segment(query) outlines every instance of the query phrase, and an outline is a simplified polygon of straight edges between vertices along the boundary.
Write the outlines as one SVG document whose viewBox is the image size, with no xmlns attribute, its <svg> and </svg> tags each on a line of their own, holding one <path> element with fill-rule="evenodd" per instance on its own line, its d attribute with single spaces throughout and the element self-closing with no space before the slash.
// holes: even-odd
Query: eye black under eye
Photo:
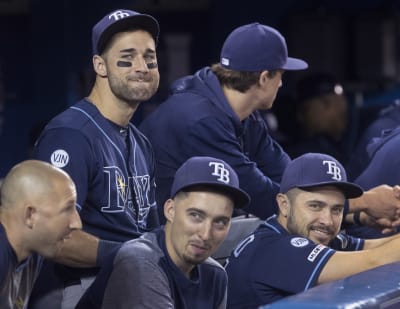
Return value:
<svg viewBox="0 0 400 309">
<path fill-rule="evenodd" d="M 158 66 L 157 62 L 150 62 L 152 63 L 147 63 L 147 67 L 150 69 L 153 69 L 158 67 Z"/>
<path fill-rule="evenodd" d="M 117 66 L 120 67 L 131 67 L 132 65 L 133 64 L 129 61 L 117 61 Z"/>
</svg>

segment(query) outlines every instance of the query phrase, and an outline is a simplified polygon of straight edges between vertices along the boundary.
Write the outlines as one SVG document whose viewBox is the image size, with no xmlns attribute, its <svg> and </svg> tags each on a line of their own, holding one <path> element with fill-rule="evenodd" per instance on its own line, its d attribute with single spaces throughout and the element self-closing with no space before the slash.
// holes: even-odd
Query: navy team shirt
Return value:
<svg viewBox="0 0 400 309">
<path fill-rule="evenodd" d="M 76 184 L 77 192 L 77 203 L 84 230 L 102 239 L 122 242 L 139 236 L 143 233 L 159 225 L 155 199 L 154 160 L 152 149 L 147 139 L 131 124 L 126 128 L 122 128 L 103 117 L 95 105 L 84 99 L 54 118 L 44 129 L 34 147 L 34 158 L 48 162 L 66 171 Z"/>
<path fill-rule="evenodd" d="M 225 267 L 228 275 L 228 308 L 253 308 L 273 302 L 287 296 L 302 292 L 316 285 L 319 276 L 326 263 L 336 250 L 347 251 L 361 250 L 364 244 L 363 240 L 340 233 L 331 243 L 329 247 L 315 243 L 308 239 L 301 236 L 289 234 L 278 222 L 275 215 L 266 220 L 256 231 L 241 242 L 232 253 Z"/>
</svg>

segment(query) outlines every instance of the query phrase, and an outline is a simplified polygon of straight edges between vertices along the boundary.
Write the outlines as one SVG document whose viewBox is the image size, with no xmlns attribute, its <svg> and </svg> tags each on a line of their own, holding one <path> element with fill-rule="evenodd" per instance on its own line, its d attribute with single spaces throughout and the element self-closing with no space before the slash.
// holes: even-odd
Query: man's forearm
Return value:
<svg viewBox="0 0 400 309">
<path fill-rule="evenodd" d="M 97 266 L 97 255 L 99 243 L 99 239 L 96 237 L 81 230 L 76 230 L 71 233 L 70 238 L 66 239 L 62 247 L 58 253 L 54 260 L 59 263 L 74 267 L 93 267 Z"/>
<path fill-rule="evenodd" d="M 349 213 L 353 213 L 363 211 L 366 209 L 366 205 L 361 201 L 364 200 L 360 197 L 352 199 L 350 199 L 348 200 L 349 204 Z M 366 194 L 365 192 L 363 195 Z"/>
</svg>

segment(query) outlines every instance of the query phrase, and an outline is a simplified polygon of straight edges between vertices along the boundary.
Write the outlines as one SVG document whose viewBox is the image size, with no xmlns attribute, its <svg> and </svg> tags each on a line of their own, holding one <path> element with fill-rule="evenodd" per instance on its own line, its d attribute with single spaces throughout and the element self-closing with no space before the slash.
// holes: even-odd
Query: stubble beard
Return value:
<svg viewBox="0 0 400 309">
<path fill-rule="evenodd" d="M 131 106 L 137 106 L 140 102 L 149 100 L 156 92 L 158 89 L 159 82 L 153 78 L 147 82 L 137 82 L 138 85 L 136 85 L 133 87 L 127 83 L 123 84 L 122 82 L 112 79 L 110 79 L 109 83 L 111 91 L 115 96 L 121 100 L 126 102 Z"/>
</svg>

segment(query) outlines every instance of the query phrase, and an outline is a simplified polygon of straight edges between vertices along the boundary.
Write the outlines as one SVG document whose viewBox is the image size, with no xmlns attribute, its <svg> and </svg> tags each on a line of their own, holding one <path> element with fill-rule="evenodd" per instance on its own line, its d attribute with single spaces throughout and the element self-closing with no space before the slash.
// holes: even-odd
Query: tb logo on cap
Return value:
<svg viewBox="0 0 400 309">
<path fill-rule="evenodd" d="M 223 164 L 219 162 L 210 162 L 209 165 L 214 167 L 214 172 L 211 174 L 214 176 L 218 176 L 217 180 L 225 183 L 229 183 L 230 181 L 229 174 L 229 170 L 225 168 L 224 164 Z"/>
<path fill-rule="evenodd" d="M 130 16 L 130 14 L 126 12 L 120 11 L 117 11 L 113 12 L 113 13 L 109 15 L 109 19 L 113 18 L 116 21 L 123 18 Z"/>
<path fill-rule="evenodd" d="M 322 162 L 324 166 L 326 164 L 328 165 L 328 169 L 327 174 L 332 175 L 332 179 L 339 181 L 343 180 L 342 179 L 341 171 L 340 167 L 337 166 L 336 162 L 332 161 L 325 160 Z"/>
</svg>

